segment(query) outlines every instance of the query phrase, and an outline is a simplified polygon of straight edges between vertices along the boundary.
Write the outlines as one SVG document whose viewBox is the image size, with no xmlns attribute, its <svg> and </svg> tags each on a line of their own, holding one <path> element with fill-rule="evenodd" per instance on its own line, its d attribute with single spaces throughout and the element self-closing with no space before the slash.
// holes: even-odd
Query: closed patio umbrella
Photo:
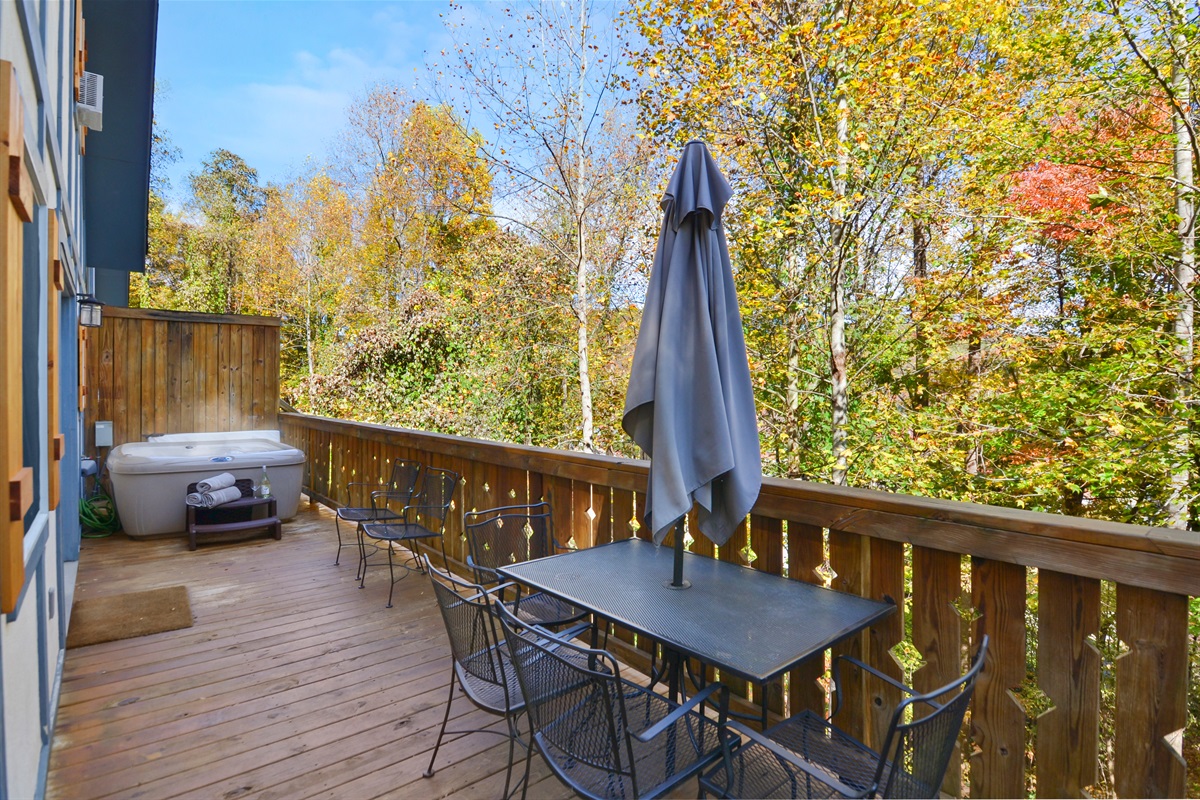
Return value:
<svg viewBox="0 0 1200 800">
<path fill-rule="evenodd" d="M 674 587 L 682 588 L 683 518 L 696 503 L 700 531 L 719 546 L 725 544 L 755 503 L 761 486 L 761 460 L 754 400 L 737 300 L 721 216 L 733 192 L 703 142 L 688 142 L 660 203 L 664 215 L 628 386 L 622 427 L 651 458 L 649 488 L 644 516 L 658 545 L 676 523 Z"/>
</svg>

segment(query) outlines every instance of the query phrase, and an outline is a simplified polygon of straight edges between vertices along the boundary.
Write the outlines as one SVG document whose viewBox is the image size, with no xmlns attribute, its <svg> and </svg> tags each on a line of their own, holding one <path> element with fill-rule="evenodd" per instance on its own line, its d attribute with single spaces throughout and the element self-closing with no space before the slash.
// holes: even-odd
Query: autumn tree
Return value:
<svg viewBox="0 0 1200 800">
<path fill-rule="evenodd" d="M 346 333 L 343 297 L 358 277 L 350 200 L 343 188 L 322 169 L 313 167 L 308 174 L 265 193 L 261 215 L 246 249 L 248 262 L 254 265 L 245 275 L 247 306 L 257 313 L 282 317 L 281 346 L 283 362 L 289 366 L 300 395 L 310 406 L 316 402 L 320 355 L 331 340 Z"/>
<path fill-rule="evenodd" d="M 358 206 L 357 223 L 363 259 L 375 267 L 364 274 L 361 289 L 370 295 L 356 298 L 357 308 L 392 311 L 472 237 L 491 229 L 491 175 L 477 151 L 478 137 L 465 129 L 448 106 L 434 106 L 408 97 L 398 86 L 377 84 L 348 108 L 347 126 L 336 154 L 335 169 L 343 177 Z"/>
<path fill-rule="evenodd" d="M 732 159 L 740 196 L 728 217 L 743 284 L 758 307 L 748 315 L 766 384 L 760 397 L 780 436 L 777 470 L 790 474 L 828 474 L 836 484 L 847 482 L 857 447 L 877 438 L 872 430 L 854 425 L 852 380 L 868 388 L 887 363 L 920 375 L 929 356 L 916 347 L 906 365 L 895 362 L 896 342 L 919 342 L 925 312 L 939 301 L 923 296 L 933 233 L 952 236 L 964 214 L 957 202 L 967 183 L 986 193 L 986 174 L 978 182 L 970 164 L 983 145 L 1009 138 L 1016 128 L 1019 93 L 1002 68 L 1016 8 L 1005 2 L 865 4 L 857 3 L 643 0 L 629 14 L 641 39 L 630 55 L 639 73 L 641 122 L 657 142 L 675 144 L 701 134 Z M 822 398 L 829 411 L 820 415 L 814 402 Z M 908 326 L 894 324 L 907 312 Z M 908 390 L 922 392 L 919 379 Z"/>
<path fill-rule="evenodd" d="M 554 253 L 572 287 L 569 311 L 574 321 L 574 370 L 578 396 L 578 448 L 596 450 L 592 338 L 611 310 L 602 301 L 607 286 L 635 260 L 634 235 L 642 230 L 631 195 L 645 196 L 644 171 L 648 160 L 613 90 L 618 53 L 613 25 L 604 5 L 580 0 L 570 3 L 522 3 L 490 17 L 451 24 L 459 49 L 449 54 L 437 84 L 461 93 L 462 119 L 486 133 L 478 146 L 497 178 L 496 221 L 526 233 L 535 245 Z"/>
<path fill-rule="evenodd" d="M 224 302 L 223 313 L 237 313 L 239 309 L 239 278 L 245 264 L 243 245 L 263 208 L 263 193 L 258 183 L 257 171 L 236 154 L 224 149 L 217 149 L 202 164 L 201 170 L 191 176 L 189 181 L 192 195 L 192 206 L 204 219 L 201 247 L 214 290 L 220 293 Z"/>
<path fill-rule="evenodd" d="M 246 264 L 244 247 L 261 209 L 262 196 L 256 171 L 235 154 L 225 150 L 215 151 L 198 172 L 189 177 L 189 194 L 182 209 L 172 210 L 166 199 L 165 167 L 179 156 L 166 133 L 159 131 L 154 137 L 151 155 L 152 185 L 149 208 L 146 272 L 130 279 L 130 302 L 145 307 L 224 313 L 235 313 L 243 309 L 239 289 Z"/>
</svg>

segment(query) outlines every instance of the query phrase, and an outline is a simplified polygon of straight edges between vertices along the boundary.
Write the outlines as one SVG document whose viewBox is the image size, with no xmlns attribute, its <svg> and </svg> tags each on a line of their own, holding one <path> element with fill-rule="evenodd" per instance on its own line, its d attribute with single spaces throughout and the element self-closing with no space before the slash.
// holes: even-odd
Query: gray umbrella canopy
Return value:
<svg viewBox="0 0 1200 800">
<path fill-rule="evenodd" d="M 673 524 L 697 505 L 700 530 L 717 545 L 724 544 L 753 507 L 761 487 L 761 460 L 755 407 L 740 316 L 721 215 L 733 192 L 703 142 L 691 141 L 686 146 L 660 204 L 664 215 L 627 391 L 623 428 L 651 458 L 648 496 L 643 515 L 660 545 Z"/>
</svg>

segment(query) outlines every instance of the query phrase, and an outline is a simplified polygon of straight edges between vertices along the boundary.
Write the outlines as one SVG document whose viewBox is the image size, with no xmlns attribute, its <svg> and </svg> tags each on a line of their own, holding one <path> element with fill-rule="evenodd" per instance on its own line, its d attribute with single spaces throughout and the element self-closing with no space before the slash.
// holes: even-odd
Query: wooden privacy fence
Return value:
<svg viewBox="0 0 1200 800">
<path fill-rule="evenodd" d="M 1195 534 L 795 481 L 767 480 L 747 526 L 719 551 L 699 534 L 691 550 L 741 564 L 753 550 L 752 567 L 874 598 L 897 600 L 900 612 L 839 648 L 899 678 L 906 678 L 890 651 L 905 640 L 924 664 L 908 677 L 919 690 L 933 689 L 959 676 L 967 656 L 985 633 L 992 642 L 961 743 L 965 757 L 954 761 L 943 790 L 962 797 L 1022 797 L 1031 783 L 1042 797 L 1080 797 L 1100 781 L 1101 758 L 1113 765 L 1110 790 L 1122 797 L 1183 796 L 1186 789 L 1184 750 L 1188 670 L 1188 596 L 1200 594 L 1200 542 Z M 557 536 L 583 547 L 646 533 L 632 521 L 646 487 L 648 462 L 487 442 L 296 414 L 280 414 L 284 440 L 305 451 L 313 499 L 336 505 L 348 481 L 383 479 L 391 459 L 402 458 L 453 470 L 464 477 L 444 538 L 451 565 L 462 571 L 466 555 L 461 511 L 548 499 L 552 505 Z M 897 699 L 878 681 L 849 684 L 841 723 L 878 747 L 888 721 L 885 712 Z M 825 707 L 824 664 L 809 664 L 771 688 L 768 702 L 775 713 Z M 1091 640 L 1100 626 L 1102 580 L 1115 587 L 1116 631 L 1127 650 L 1106 668 Z M 1101 682 L 1115 670 L 1115 738 L 1100 742 Z M 644 668 L 648 644 L 620 630 L 610 642 L 630 664 Z M 1028 712 L 1016 698 L 1028 681 L 1046 696 L 1046 710 Z M 749 698 L 750 687 L 728 680 L 733 690 Z M 1030 589 L 1037 589 L 1036 614 L 1027 603 Z"/>
<path fill-rule="evenodd" d="M 148 434 L 163 433 L 274 429 L 279 403 L 279 319 L 266 317 L 192 313 L 105 306 L 101 328 L 88 331 L 85 347 L 85 452 L 94 452 L 94 422 L 107 419 L 113 422 L 113 445 L 144 440 Z"/>
</svg>

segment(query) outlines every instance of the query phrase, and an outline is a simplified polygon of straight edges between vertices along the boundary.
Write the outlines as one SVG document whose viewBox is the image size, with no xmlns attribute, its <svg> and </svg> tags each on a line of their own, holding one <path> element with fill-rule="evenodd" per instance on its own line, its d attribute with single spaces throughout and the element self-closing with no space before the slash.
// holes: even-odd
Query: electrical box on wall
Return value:
<svg viewBox="0 0 1200 800">
<path fill-rule="evenodd" d="M 113 439 L 113 430 L 111 421 L 97 421 L 95 424 L 95 447 L 112 447 Z"/>
</svg>

